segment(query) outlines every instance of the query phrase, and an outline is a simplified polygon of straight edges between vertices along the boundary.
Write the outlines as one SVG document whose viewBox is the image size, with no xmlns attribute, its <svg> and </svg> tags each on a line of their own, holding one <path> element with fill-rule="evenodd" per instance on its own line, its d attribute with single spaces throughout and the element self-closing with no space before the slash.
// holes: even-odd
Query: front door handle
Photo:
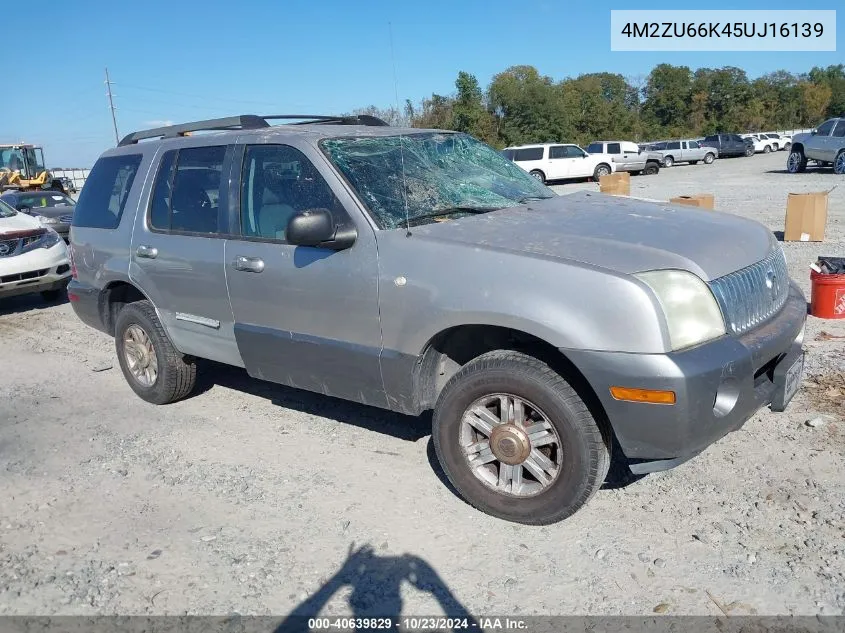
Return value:
<svg viewBox="0 0 845 633">
<path fill-rule="evenodd" d="M 136 255 L 141 258 L 155 259 L 158 254 L 157 248 L 146 245 L 139 245 L 136 251 Z"/>
<path fill-rule="evenodd" d="M 263 260 L 260 258 L 255 258 L 238 255 L 240 256 L 236 256 L 234 266 L 236 270 L 247 272 L 260 273 L 264 270 L 265 265 Z"/>
</svg>

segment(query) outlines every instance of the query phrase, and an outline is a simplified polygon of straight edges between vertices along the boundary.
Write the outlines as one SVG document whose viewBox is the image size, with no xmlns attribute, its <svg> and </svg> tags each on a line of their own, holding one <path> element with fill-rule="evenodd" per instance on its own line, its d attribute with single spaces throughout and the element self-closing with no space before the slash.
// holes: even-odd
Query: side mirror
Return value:
<svg viewBox="0 0 845 633">
<path fill-rule="evenodd" d="M 341 250 L 351 247 L 357 238 L 357 232 L 355 228 L 343 228 L 336 225 L 330 211 L 324 208 L 317 208 L 303 211 L 291 217 L 288 223 L 286 231 L 286 238 L 289 244 L 304 246 L 320 247 L 335 250 Z"/>
<path fill-rule="evenodd" d="M 31 211 L 32 209 L 33 208 L 27 205 L 22 205 L 18 207 L 18 211 L 29 214 Z"/>
</svg>

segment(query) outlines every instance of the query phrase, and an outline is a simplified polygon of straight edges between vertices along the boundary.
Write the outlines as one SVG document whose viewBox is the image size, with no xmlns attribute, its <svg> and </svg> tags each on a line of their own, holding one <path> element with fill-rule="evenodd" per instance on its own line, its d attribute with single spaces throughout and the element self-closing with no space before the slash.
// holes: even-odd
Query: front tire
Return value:
<svg viewBox="0 0 845 633">
<path fill-rule="evenodd" d="M 715 160 L 715 155 L 712 153 L 707 153 L 704 158 L 704 163 L 708 165 L 712 164 Z"/>
<path fill-rule="evenodd" d="M 659 165 L 655 162 L 651 162 L 653 163 L 648 163 L 643 171 L 643 174 L 648 175 L 656 175 L 659 171 Z"/>
<path fill-rule="evenodd" d="M 807 166 L 807 158 L 801 149 L 790 152 L 787 161 L 787 171 L 790 173 L 800 173 L 805 171 Z"/>
<path fill-rule="evenodd" d="M 135 393 L 145 401 L 155 404 L 168 404 L 184 398 L 193 390 L 196 380 L 196 366 L 194 362 L 189 362 L 173 347 L 150 302 L 145 300 L 127 304 L 118 314 L 115 329 L 116 350 L 120 366 L 126 380 Z"/>
<path fill-rule="evenodd" d="M 542 171 L 538 170 L 534 170 L 530 172 L 530 175 L 545 185 L 546 181 L 545 175 Z"/>
<path fill-rule="evenodd" d="M 593 177 L 596 182 L 598 182 L 602 176 L 606 176 L 611 174 L 610 166 L 602 163 L 596 166 Z"/>
<path fill-rule="evenodd" d="M 833 166 L 833 170 L 835 174 L 840 175 L 845 175 L 845 150 L 841 150 L 834 160 Z"/>
<path fill-rule="evenodd" d="M 787 142 L 784 146 L 783 150 L 788 151 L 790 150 L 792 145 L 791 142 Z"/>
<path fill-rule="evenodd" d="M 439 396 L 433 417 L 433 440 L 437 456 L 448 478 L 463 498 L 479 510 L 502 519 L 526 524 L 543 525 L 560 521 L 570 516 L 587 503 L 604 482 L 610 463 L 609 444 L 584 402 L 565 379 L 540 360 L 519 352 L 499 350 L 484 354 L 466 364 L 449 381 Z"/>
</svg>

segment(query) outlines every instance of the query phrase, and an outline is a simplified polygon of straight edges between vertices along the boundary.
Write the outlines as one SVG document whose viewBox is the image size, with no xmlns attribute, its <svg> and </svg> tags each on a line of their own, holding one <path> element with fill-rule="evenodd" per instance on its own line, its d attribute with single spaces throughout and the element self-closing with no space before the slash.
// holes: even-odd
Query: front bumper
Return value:
<svg viewBox="0 0 845 633">
<path fill-rule="evenodd" d="M 9 258 L 0 259 L 0 298 L 4 298 L 44 291 L 65 288 L 71 276 L 69 261 L 65 244 L 61 242 L 48 249 L 39 249 Z"/>
<path fill-rule="evenodd" d="M 802 354 L 800 337 L 806 318 L 806 300 L 798 288 L 792 284 L 787 303 L 776 316 L 763 325 L 739 337 L 726 336 L 691 349 L 665 354 L 640 354 L 588 351 L 562 350 L 591 384 L 604 408 L 621 447 L 634 472 L 648 472 L 670 468 L 692 457 L 729 432 L 741 427 L 757 410 L 771 403 L 776 394 L 776 372 L 783 373 L 784 366 Z M 677 397 L 674 406 L 618 401 L 611 396 L 609 388 L 616 385 L 646 389 L 674 391 Z"/>
</svg>

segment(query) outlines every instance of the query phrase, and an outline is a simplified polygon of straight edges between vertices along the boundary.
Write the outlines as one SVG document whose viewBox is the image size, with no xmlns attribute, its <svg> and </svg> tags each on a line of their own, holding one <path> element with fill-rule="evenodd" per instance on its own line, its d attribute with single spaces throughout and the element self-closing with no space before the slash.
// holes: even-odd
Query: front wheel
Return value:
<svg viewBox="0 0 845 633">
<path fill-rule="evenodd" d="M 196 379 L 196 364 L 186 359 L 173 347 L 149 301 L 138 301 L 127 305 L 119 312 L 115 328 L 116 351 L 121 369 L 127 382 L 139 397 L 154 404 L 166 404 L 182 399 L 193 390 Z"/>
<path fill-rule="evenodd" d="M 708 165 L 712 164 L 713 163 L 715 159 L 715 155 L 712 153 L 707 153 L 704 158 L 704 163 Z"/>
<path fill-rule="evenodd" d="M 530 172 L 530 175 L 536 179 L 540 182 L 545 184 L 546 180 L 545 176 L 543 172 L 539 170 L 534 170 Z"/>
<path fill-rule="evenodd" d="M 834 160 L 833 169 L 834 173 L 838 175 L 845 175 L 845 150 L 841 150 Z"/>
<path fill-rule="evenodd" d="M 797 150 L 790 153 L 787 160 L 787 171 L 790 173 L 800 173 L 805 171 L 807 166 L 807 159 L 804 153 L 800 150 Z"/>
<path fill-rule="evenodd" d="M 609 443 L 583 401 L 566 380 L 540 360 L 519 352 L 500 350 L 487 353 L 468 363 L 451 378 L 439 396 L 433 419 L 433 439 L 437 456 L 448 478 L 462 496 L 473 506 L 496 517 L 524 524 L 542 525 L 564 520 L 586 504 L 603 483 L 610 464 Z"/>
<path fill-rule="evenodd" d="M 659 167 L 656 162 L 652 162 L 647 164 L 643 171 L 643 174 L 648 175 L 656 175 L 659 171 Z"/>
<path fill-rule="evenodd" d="M 599 181 L 602 176 L 610 175 L 611 171 L 610 167 L 605 164 L 599 164 L 595 168 L 593 177 L 595 181 Z"/>
</svg>

